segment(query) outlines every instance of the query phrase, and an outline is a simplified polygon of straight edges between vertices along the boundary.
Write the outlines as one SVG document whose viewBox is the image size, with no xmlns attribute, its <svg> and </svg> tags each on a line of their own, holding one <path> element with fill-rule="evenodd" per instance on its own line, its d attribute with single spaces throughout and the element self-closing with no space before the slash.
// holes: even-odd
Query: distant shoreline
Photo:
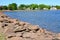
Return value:
<svg viewBox="0 0 60 40">
<path fill-rule="evenodd" d="M 0 10 L 0 12 L 5 12 L 8 11 L 6 12 L 15 11 L 51 11 L 49 10 Z M 60 10 L 59 8 L 58 10 Z"/>
</svg>

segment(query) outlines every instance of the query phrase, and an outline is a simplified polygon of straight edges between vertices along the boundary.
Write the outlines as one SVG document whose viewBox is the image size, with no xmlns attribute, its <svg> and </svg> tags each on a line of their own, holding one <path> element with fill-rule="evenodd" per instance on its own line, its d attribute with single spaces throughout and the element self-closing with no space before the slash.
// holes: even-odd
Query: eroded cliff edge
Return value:
<svg viewBox="0 0 60 40">
<path fill-rule="evenodd" d="M 4 34 L 6 39 L 9 40 L 60 40 L 60 33 L 57 34 L 55 33 L 50 32 L 45 29 L 40 28 L 38 25 L 33 25 L 29 23 L 20 21 L 16 19 L 13 19 L 9 17 L 2 13 L 0 13 L 0 33 L 3 33 Z"/>
</svg>

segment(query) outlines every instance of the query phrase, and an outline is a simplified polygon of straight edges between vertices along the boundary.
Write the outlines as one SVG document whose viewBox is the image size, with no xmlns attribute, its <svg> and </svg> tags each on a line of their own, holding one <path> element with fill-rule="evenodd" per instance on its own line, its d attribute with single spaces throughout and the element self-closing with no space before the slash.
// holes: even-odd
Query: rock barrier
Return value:
<svg viewBox="0 0 60 40">
<path fill-rule="evenodd" d="M 7 40 L 60 40 L 60 34 L 55 34 L 57 33 L 50 32 L 45 29 L 41 28 L 37 25 L 33 25 L 29 23 L 20 21 L 16 19 L 13 19 L 9 17 L 2 13 L 0 13 L 0 33 L 3 33 L 5 36 Z"/>
</svg>

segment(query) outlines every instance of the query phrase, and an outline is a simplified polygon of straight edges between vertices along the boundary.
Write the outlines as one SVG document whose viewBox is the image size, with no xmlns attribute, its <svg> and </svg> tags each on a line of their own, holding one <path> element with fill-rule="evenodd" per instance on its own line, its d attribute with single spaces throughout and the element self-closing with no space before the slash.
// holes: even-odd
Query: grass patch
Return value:
<svg viewBox="0 0 60 40">
<path fill-rule="evenodd" d="M 5 36 L 1 33 L 0 34 L 0 40 L 6 40 Z"/>
</svg>

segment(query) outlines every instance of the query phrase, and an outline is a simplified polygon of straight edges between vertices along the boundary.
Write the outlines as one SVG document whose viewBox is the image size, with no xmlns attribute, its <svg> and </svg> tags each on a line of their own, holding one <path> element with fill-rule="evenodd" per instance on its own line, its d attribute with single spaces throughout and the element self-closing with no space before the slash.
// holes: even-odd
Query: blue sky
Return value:
<svg viewBox="0 0 60 40">
<path fill-rule="evenodd" d="M 0 0 L 0 5 L 7 5 L 13 3 L 17 3 L 18 5 L 21 4 L 33 4 L 31 3 L 38 4 L 42 4 L 53 5 L 60 5 L 60 0 Z"/>
</svg>

